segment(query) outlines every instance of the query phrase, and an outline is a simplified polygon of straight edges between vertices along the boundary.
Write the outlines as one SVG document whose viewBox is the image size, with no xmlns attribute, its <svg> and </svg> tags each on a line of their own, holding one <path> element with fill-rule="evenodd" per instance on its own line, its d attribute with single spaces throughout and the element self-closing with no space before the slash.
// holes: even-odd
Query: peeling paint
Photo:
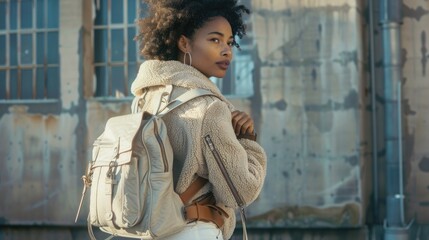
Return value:
<svg viewBox="0 0 429 240">
<path fill-rule="evenodd" d="M 350 90 L 347 96 L 345 97 L 344 102 L 344 108 L 347 109 L 357 109 L 359 106 L 359 96 L 357 91 L 355 90 Z"/>
<path fill-rule="evenodd" d="M 283 171 L 282 173 L 285 178 L 288 179 L 289 177 L 289 173 L 287 171 Z"/>
<path fill-rule="evenodd" d="M 419 165 L 419 169 L 424 172 L 429 172 L 429 159 L 428 157 L 424 157 L 420 160 Z"/>
<path fill-rule="evenodd" d="M 355 50 L 353 51 L 344 51 L 339 53 L 339 58 L 336 58 L 332 61 L 335 62 L 336 62 L 343 66 L 347 66 L 351 61 L 356 67 L 358 63 L 358 58 L 357 51 Z"/>
<path fill-rule="evenodd" d="M 358 156 L 349 156 L 351 157 L 346 157 L 345 160 L 347 162 L 352 166 L 354 167 L 358 166 L 359 162 L 359 160 Z"/>
<path fill-rule="evenodd" d="M 283 99 L 280 100 L 272 104 L 272 108 L 273 107 L 280 111 L 285 111 L 287 108 L 287 104 L 285 100 Z"/>
<path fill-rule="evenodd" d="M 418 21 L 425 15 L 429 13 L 429 11 L 425 9 L 421 6 L 419 6 L 415 9 L 413 9 L 409 7 L 405 4 L 402 4 L 403 10 L 403 15 L 404 19 L 406 17 L 415 19 Z"/>
<path fill-rule="evenodd" d="M 423 201 L 425 202 L 420 202 L 419 205 L 425 207 L 429 207 L 429 201 Z"/>
<path fill-rule="evenodd" d="M 409 99 L 404 99 L 406 100 L 403 100 L 402 108 L 405 115 L 408 116 L 413 116 L 417 114 L 417 112 L 412 109 L 411 106 Z"/>
<path fill-rule="evenodd" d="M 329 100 L 326 102 L 328 103 L 315 105 L 316 104 L 307 104 L 305 107 L 306 111 L 334 111 L 350 109 L 357 109 L 359 106 L 359 98 L 358 94 L 356 90 L 350 90 L 348 94 L 345 96 L 344 101 L 343 103 L 335 102 L 331 101 L 333 100 Z"/>
</svg>

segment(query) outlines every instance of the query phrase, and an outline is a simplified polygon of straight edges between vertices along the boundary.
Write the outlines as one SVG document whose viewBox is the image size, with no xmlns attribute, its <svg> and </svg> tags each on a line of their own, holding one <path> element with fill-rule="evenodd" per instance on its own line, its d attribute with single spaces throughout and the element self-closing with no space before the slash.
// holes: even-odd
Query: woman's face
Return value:
<svg viewBox="0 0 429 240">
<path fill-rule="evenodd" d="M 232 59 L 232 49 L 234 41 L 230 24 L 224 17 L 214 17 L 207 22 L 199 29 L 195 33 L 191 40 L 188 50 L 192 57 L 192 65 L 206 76 L 210 77 L 214 76 L 220 78 L 224 77 Z M 186 59 L 187 63 L 190 59 Z"/>
</svg>

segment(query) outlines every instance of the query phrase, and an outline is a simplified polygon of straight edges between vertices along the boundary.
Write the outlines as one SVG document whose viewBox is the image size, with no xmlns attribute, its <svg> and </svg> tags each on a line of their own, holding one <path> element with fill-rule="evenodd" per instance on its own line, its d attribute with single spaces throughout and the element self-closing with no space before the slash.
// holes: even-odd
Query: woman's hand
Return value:
<svg viewBox="0 0 429 240">
<path fill-rule="evenodd" d="M 253 137 L 255 136 L 254 129 L 254 123 L 252 119 L 247 113 L 240 111 L 237 110 L 232 112 L 232 125 L 235 133 L 237 137 L 243 136 L 243 137 L 248 135 Z"/>
</svg>

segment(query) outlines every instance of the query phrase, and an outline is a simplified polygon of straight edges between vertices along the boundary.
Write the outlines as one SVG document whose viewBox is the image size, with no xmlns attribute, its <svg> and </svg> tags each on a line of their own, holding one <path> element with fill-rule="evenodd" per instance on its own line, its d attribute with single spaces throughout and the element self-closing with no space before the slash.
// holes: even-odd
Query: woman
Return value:
<svg viewBox="0 0 429 240">
<path fill-rule="evenodd" d="M 160 92 L 164 90 L 166 85 L 174 85 L 169 99 L 173 99 L 190 89 L 199 88 L 210 90 L 214 95 L 196 98 L 170 113 L 163 118 L 167 125 L 170 140 L 173 146 L 174 158 L 173 174 L 176 192 L 180 194 L 187 189 L 198 176 L 208 179 L 208 183 L 192 199 L 200 199 L 210 193 L 214 196 L 215 204 L 224 211 L 223 217 L 224 223 L 219 227 L 211 222 L 198 221 L 189 223 L 183 231 L 167 238 L 172 240 L 181 239 L 228 239 L 232 236 L 235 226 L 234 210 L 241 204 L 248 205 L 256 199 L 262 188 L 266 172 L 266 156 L 263 149 L 255 140 L 254 123 L 248 114 L 234 109 L 233 105 L 222 95 L 216 85 L 211 82 L 209 77 L 223 78 L 232 59 L 232 47 L 239 47 L 235 40 L 236 35 L 241 38 L 245 33 L 245 26 L 242 20 L 242 13 L 250 13 L 243 5 L 237 5 L 237 0 L 146 0 L 149 6 L 149 16 L 139 21 L 141 30 L 138 38 L 141 40 L 142 54 L 146 60 L 141 66 L 138 74 L 131 88 L 134 95 L 138 96 L 145 94 L 143 110 L 155 112 L 150 107 Z M 229 176 L 236 191 L 234 196 L 225 178 L 225 173 Z M 216 161 L 220 159 L 224 167 L 223 172 Z"/>
</svg>

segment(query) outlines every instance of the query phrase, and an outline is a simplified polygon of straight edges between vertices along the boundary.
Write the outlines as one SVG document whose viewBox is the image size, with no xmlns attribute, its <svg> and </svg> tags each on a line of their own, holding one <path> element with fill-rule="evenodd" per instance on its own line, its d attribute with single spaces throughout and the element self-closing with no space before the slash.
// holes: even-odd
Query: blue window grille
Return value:
<svg viewBox="0 0 429 240">
<path fill-rule="evenodd" d="M 136 22 L 141 16 L 144 6 L 141 0 L 125 0 L 121 1 L 115 0 L 98 0 L 96 3 L 96 14 L 94 22 L 94 61 L 96 80 L 96 84 L 95 97 L 125 97 L 130 95 L 130 87 L 132 82 L 136 76 L 138 68 L 142 61 L 139 52 L 139 44 L 134 39 L 137 34 L 138 28 Z"/>
<path fill-rule="evenodd" d="M 0 0 L 0 100 L 59 99 L 60 70 L 59 57 L 59 0 Z"/>
</svg>

